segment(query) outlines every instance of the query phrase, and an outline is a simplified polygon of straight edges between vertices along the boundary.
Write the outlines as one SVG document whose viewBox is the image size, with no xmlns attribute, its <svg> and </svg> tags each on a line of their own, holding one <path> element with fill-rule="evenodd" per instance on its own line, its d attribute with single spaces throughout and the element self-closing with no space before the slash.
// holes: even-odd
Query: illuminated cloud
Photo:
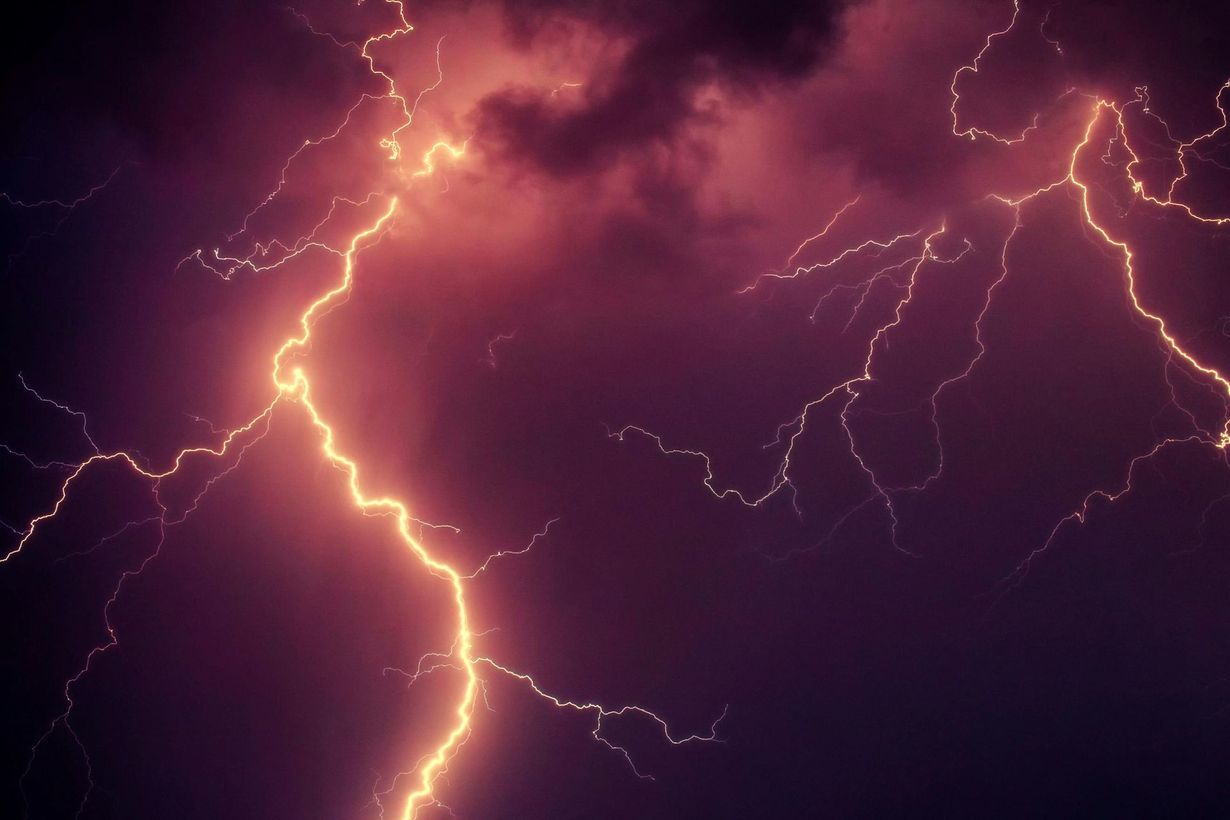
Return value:
<svg viewBox="0 0 1230 820">
<path fill-rule="evenodd" d="M 1024 813 L 1224 813 L 1225 607 L 1230 371 L 1226 332 L 1228 29 L 1222 11 L 1141 3 L 929 2 L 368 2 L 355 7 L 328 3 L 43 9 L 11 54 L 0 182 L 5 257 L 1 522 L 11 531 L 0 553 L 6 698 L 0 813 L 58 816 L 626 817 L 980 814 L 1009 800 Z"/>
</svg>

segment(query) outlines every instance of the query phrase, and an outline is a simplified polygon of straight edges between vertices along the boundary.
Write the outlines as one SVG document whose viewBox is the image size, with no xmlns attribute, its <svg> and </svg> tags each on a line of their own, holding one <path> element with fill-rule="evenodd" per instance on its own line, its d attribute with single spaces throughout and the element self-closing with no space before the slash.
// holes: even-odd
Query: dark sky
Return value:
<svg viewBox="0 0 1230 820">
<path fill-rule="evenodd" d="M 455 725 L 466 657 L 475 660 L 480 696 L 417 818 L 1218 817 L 1230 814 L 1230 12 L 1223 3 L 864 0 L 44 3 L 7 29 L 0 136 L 0 818 L 402 818 L 418 768 Z M 391 521 L 362 512 L 311 422 L 312 410 L 335 432 L 367 495 L 399 499 L 412 517 L 409 535 L 461 578 L 475 648 L 456 645 L 459 608 Z M 271 362 L 301 316 L 342 277 L 350 241 L 395 209 L 350 257 L 354 286 L 313 318 L 310 347 L 292 357 L 311 382 L 311 402 L 270 382 Z M 186 448 L 211 447 L 255 419 L 221 456 L 194 453 L 160 481 Z M 607 717 L 557 704 L 641 707 Z"/>
</svg>

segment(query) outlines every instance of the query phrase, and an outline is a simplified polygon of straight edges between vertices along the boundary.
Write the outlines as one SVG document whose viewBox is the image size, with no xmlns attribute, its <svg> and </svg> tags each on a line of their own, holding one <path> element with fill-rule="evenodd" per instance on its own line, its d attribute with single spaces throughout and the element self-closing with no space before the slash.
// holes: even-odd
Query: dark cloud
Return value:
<svg viewBox="0 0 1230 820">
<path fill-rule="evenodd" d="M 130 160 L 134 149 L 146 158 L 180 160 L 228 145 L 222 129 L 243 114 L 253 129 L 298 131 L 304 124 L 286 115 L 295 108 L 286 100 L 309 96 L 329 106 L 347 103 L 357 86 L 356 74 L 343 68 L 346 57 L 340 50 L 321 49 L 319 40 L 277 2 L 150 4 L 126 1 L 100 6 L 50 2 L 29 10 L 22 36 L 8 39 L 5 64 L 6 102 L 23 115 L 0 135 L 0 154 L 38 156 L 49 150 L 71 155 L 97 153 L 100 130 L 126 143 Z M 217 81 L 224 74 L 235 82 L 223 88 Z"/>
<path fill-rule="evenodd" d="M 697 114 L 694 93 L 705 83 L 714 82 L 746 92 L 763 84 L 798 79 L 815 70 L 832 38 L 836 14 L 844 4 L 826 0 L 794 0 L 769 6 L 749 0 L 728 0 L 720 3 L 588 2 L 541 2 L 506 4 L 507 29 L 515 41 L 528 48 L 554 22 L 574 20 L 629 39 L 631 45 L 611 74 L 586 94 L 585 103 L 579 109 L 561 110 L 540 90 L 512 87 L 490 95 L 478 106 L 479 127 L 488 140 L 497 140 L 504 151 L 555 174 L 575 173 L 606 164 L 623 149 L 672 136 L 682 124 Z"/>
<path fill-rule="evenodd" d="M 1119 255 L 1082 224 L 1070 185 L 1027 204 L 1007 253 L 1015 212 L 985 194 L 1025 192 L 1062 176 L 1092 108 L 1067 85 L 1124 98 L 1144 82 L 1180 137 L 1215 117 L 1210 84 L 1226 79 L 1223 12 L 1194 19 L 1196 6 L 1024 1 L 1019 22 L 961 82 L 960 122 L 1011 134 L 1042 110 L 1038 130 L 1016 146 L 953 135 L 951 78 L 1012 15 L 1013 0 L 890 0 L 844 3 L 452 1 L 406 4 L 418 33 L 381 44 L 379 58 L 409 91 L 436 81 L 434 44 L 443 36 L 444 84 L 423 98 L 399 162 L 380 149 L 382 108 L 364 105 L 343 137 L 302 156 L 246 241 L 293 237 L 332 195 L 375 184 L 402 197 L 394 228 L 359 256 L 352 298 L 320 322 L 307 363 L 324 410 L 371 491 L 409 499 L 417 516 L 462 528 L 425 533 L 433 548 L 468 569 L 560 519 L 531 552 L 498 560 L 467 588 L 484 653 L 530 673 L 556 695 L 653 706 L 681 732 L 703 731 L 729 702 L 721 745 L 672 747 L 631 719 L 608 727 L 656 782 L 640 782 L 579 716 L 550 709 L 518 682 L 495 677 L 470 739 L 441 795 L 463 817 L 746 817 L 1226 815 L 1230 537 L 1224 453 L 1206 446 L 1179 445 L 1137 465 L 1132 491 L 1064 525 L 1027 574 L 1003 581 L 1094 488 L 1120 489 L 1130 461 L 1158 439 L 1224 418 L 1223 393 L 1163 354 L 1151 325 L 1129 309 Z M 269 398 L 269 354 L 341 266 L 326 252 L 224 283 L 179 259 L 231 229 L 269 192 L 289 151 L 336 126 L 368 79 L 352 49 L 337 48 L 277 5 L 55 7 L 11 55 L 5 190 L 62 195 L 98 177 L 77 168 L 111 149 L 132 162 L 53 237 L 34 242 L 0 289 L 0 441 L 46 458 L 80 458 L 79 420 L 36 402 L 15 375 L 88 414 L 100 446 L 137 448 L 157 466 L 182 445 L 212 442 L 206 424 L 240 423 Z M 112 609 L 121 649 L 98 657 L 77 689 L 74 723 L 98 784 L 81 817 L 374 817 L 372 782 L 414 762 L 458 682 L 445 669 L 414 684 L 380 671 L 449 647 L 452 609 L 377 518 L 363 518 L 346 504 L 344 477 L 320 463 L 316 430 L 289 404 L 268 435 L 209 495 Z M 158 539 L 151 527 L 90 547 L 150 505 L 147 486 L 118 467 L 89 472 L 59 519 L 0 574 L 0 817 L 75 815 L 85 787 L 81 749 L 61 730 L 40 753 L 22 792 L 30 748 L 63 707 L 63 683 L 102 635 L 102 603 Z M 1120 154 L 1081 156 L 1096 212 L 1134 246 L 1139 293 L 1198 357 L 1225 368 L 1225 237 L 1130 201 Z M 714 486 L 760 495 L 779 469 L 778 427 L 831 387 L 861 372 L 876 328 L 894 320 L 848 413 L 843 393 L 812 409 L 790 464 L 799 497 L 782 492 L 755 510 L 712 497 L 701 459 L 661 453 L 649 437 L 608 438 L 603 425 L 641 424 L 671 446 L 710 453 Z M 860 200 L 793 261 L 819 263 L 864 240 L 948 225 L 934 251 L 959 262 L 921 266 L 908 308 L 895 311 L 921 238 L 737 295 L 758 270 L 775 269 L 855 196 Z M 0 522 L 19 524 L 54 500 L 59 476 L 0 453 Z M 358 38 L 389 23 L 389 5 L 302 10 L 319 30 Z M 468 136 L 468 154 L 420 178 L 420 148 Z M 895 527 L 865 470 L 895 487 L 922 483 L 942 462 L 944 472 L 922 492 L 896 492 Z M 1202 162 L 1211 208 L 1226 207 L 1218 166 Z M 930 402 L 939 383 L 963 371 L 984 345 L 977 367 Z M 1130 122 L 1169 152 L 1155 123 Z M 551 96 L 562 79 L 586 84 Z"/>
</svg>

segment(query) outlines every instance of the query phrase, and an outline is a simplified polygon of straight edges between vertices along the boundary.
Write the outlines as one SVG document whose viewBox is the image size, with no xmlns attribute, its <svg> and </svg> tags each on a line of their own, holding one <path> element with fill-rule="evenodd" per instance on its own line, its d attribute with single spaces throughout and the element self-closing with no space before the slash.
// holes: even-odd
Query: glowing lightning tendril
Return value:
<svg viewBox="0 0 1230 820">
<path fill-rule="evenodd" d="M 360 482 L 358 462 L 337 449 L 335 428 L 318 412 L 307 373 L 292 360 L 310 346 L 314 324 L 351 294 L 357 253 L 386 234 L 398 208 L 398 198 L 389 196 L 380 217 L 338 249 L 317 237 L 343 205 L 359 208 L 378 198 L 374 192 L 361 201 L 335 196 L 327 212 L 308 233 L 289 243 L 279 239 L 256 243 L 246 255 L 225 255 L 217 248 L 208 257 L 198 248 L 179 263 L 193 261 L 226 281 L 242 269 L 255 273 L 275 269 L 314 248 L 341 258 L 343 271 L 339 282 L 310 303 L 298 319 L 299 333 L 284 340 L 272 357 L 273 399 L 247 423 L 230 430 L 209 429 L 222 437 L 218 445 L 190 447 L 178 452 L 164 471 L 146 467 L 133 452 L 102 452 L 90 437 L 84 414 L 43 397 L 22 379 L 22 386 L 36 398 L 82 419 L 82 430 L 94 453 L 80 463 L 39 462 L 3 444 L 0 448 L 39 469 L 64 469 L 68 473 L 52 506 L 17 531 L 18 543 L 0 558 L 1 565 L 18 556 L 45 524 L 59 514 L 76 482 L 96 463 L 119 462 L 150 481 L 161 514 L 141 521 L 131 521 L 83 553 L 144 524 L 158 522 L 160 535 L 155 547 L 136 568 L 124 571 L 103 609 L 108 642 L 91 649 L 81 669 L 64 684 L 65 709 L 35 744 L 22 783 L 40 747 L 57 727 L 64 727 L 85 759 L 88 785 L 77 812 L 83 811 L 93 786 L 91 760 L 69 721 L 74 704 L 71 690 L 90 669 L 95 658 L 118 644 L 109 613 L 128 579 L 139 575 L 160 554 L 169 527 L 184 521 L 198 506 L 208 489 L 238 466 L 247 450 L 265 436 L 276 407 L 285 404 L 302 408 L 319 434 L 324 458 L 345 475 L 351 501 L 362 513 L 393 518 L 398 536 L 426 570 L 449 585 L 455 608 L 455 632 L 450 652 L 424 656 L 444 659 L 414 676 L 447 666 L 461 671 L 465 678 L 452 706 L 453 721 L 441 738 L 406 774 L 415 774 L 415 784 L 400 810 L 401 820 L 413 820 L 425 806 L 443 806 L 435 792 L 438 779 L 470 735 L 476 698 L 485 688 L 479 665 L 527 684 L 533 693 L 560 708 L 595 714 L 594 739 L 623 756 L 638 776 L 646 777 L 633 765 L 630 752 L 602 737 L 603 719 L 635 714 L 655 722 L 671 745 L 716 740 L 716 728 L 726 711 L 712 724 L 708 733 L 676 737 L 659 715 L 636 705 L 611 708 L 595 703 L 579 703 L 549 695 L 533 678 L 475 653 L 475 634 L 466 602 L 465 582 L 486 570 L 499 557 L 523 554 L 548 532 L 555 518 L 523 548 L 495 552 L 468 575 L 428 550 L 411 527 L 431 526 L 413 517 L 406 503 L 393 497 L 369 495 Z M 384 0 L 397 11 L 399 24 L 391 30 L 371 37 L 362 43 L 345 42 L 314 29 L 302 14 L 294 12 L 312 31 L 341 47 L 356 49 L 372 74 L 388 84 L 385 94 L 364 94 L 332 133 L 304 143 L 285 161 L 275 187 L 244 218 L 240 229 L 226 237 L 229 243 L 246 234 L 252 217 L 282 194 L 290 167 L 305 151 L 336 139 L 350 123 L 352 114 L 365 100 L 394 100 L 402 115 L 401 124 L 378 142 L 392 162 L 401 159 L 400 134 L 411 125 L 422 97 L 442 84 L 443 73 L 411 103 L 398 90 L 393 77 L 376 66 L 370 47 L 413 31 L 400 0 Z M 209 478 L 186 508 L 174 517 L 158 495 L 162 481 L 178 473 L 183 464 L 198 457 L 218 459 L 223 466 Z M 422 154 L 420 168 L 410 174 L 410 179 L 430 176 L 437 170 L 438 154 L 457 160 L 464 156 L 467 142 L 455 145 L 440 139 Z M 56 200 L 25 202 L 0 194 L 8 203 L 24 208 L 58 207 L 67 213 L 105 186 L 105 182 L 74 202 Z M 437 70 L 440 56 L 440 42 L 436 46 Z"/>
</svg>

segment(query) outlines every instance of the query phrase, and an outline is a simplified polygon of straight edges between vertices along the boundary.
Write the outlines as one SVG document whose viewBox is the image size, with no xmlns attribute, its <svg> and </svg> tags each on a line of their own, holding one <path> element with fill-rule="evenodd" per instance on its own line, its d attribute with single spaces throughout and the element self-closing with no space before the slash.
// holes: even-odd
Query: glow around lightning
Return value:
<svg viewBox="0 0 1230 820">
<path fill-rule="evenodd" d="M 1069 87 L 1055 101 L 1056 105 L 1075 94 L 1087 101 L 1086 117 L 1080 140 L 1070 149 L 1066 175 L 1025 194 L 1011 195 L 989 191 L 986 202 L 1012 210 L 1012 225 L 998 249 L 999 271 L 986 290 L 982 306 L 974 322 L 975 353 L 964 369 L 941 380 L 928 401 L 937 454 L 934 469 L 918 483 L 905 486 L 888 486 L 869 465 L 849 425 L 851 409 L 863 386 L 875 380 L 876 356 L 887 344 L 887 334 L 902 322 L 925 266 L 956 262 L 974 247 L 963 237 L 963 250 L 950 259 L 937 256 L 932 245 L 947 230 L 943 225 L 859 241 L 820 261 L 803 267 L 795 262 L 809 245 L 827 236 L 848 211 L 860 204 L 861 195 L 841 206 L 817 233 L 801 241 L 780 269 L 759 275 L 736 293 L 749 296 L 764 287 L 825 274 L 859 256 L 876 256 L 912 242 L 917 249 L 904 260 L 876 270 L 854 284 L 837 283 L 822 294 L 811 315 L 813 323 L 821 307 L 838 291 L 851 290 L 858 296 L 843 331 L 848 331 L 875 284 L 888 280 L 898 292 L 889 320 L 873 329 L 860 370 L 807 403 L 795 417 L 779 424 L 775 438 L 765 447 L 779 447 L 783 453 L 765 490 L 755 495 L 723 483 L 714 472 L 712 457 L 702 450 L 668 444 L 659 435 L 633 424 L 607 434 L 621 441 L 631 434 L 649 439 L 663 455 L 693 458 L 704 464 L 704 487 L 719 500 L 731 499 L 756 509 L 780 494 L 789 492 L 796 515 L 803 516 L 791 475 L 792 459 L 811 412 L 834 399 L 841 402 L 840 420 L 850 455 L 868 479 L 870 495 L 843 514 L 816 548 L 829 542 L 853 515 L 878 499 L 887 515 L 891 546 L 910 555 L 898 542 L 895 500 L 903 494 L 923 494 L 944 472 L 944 449 L 937 407 L 941 394 L 971 376 L 986 351 L 982 328 L 996 291 L 1009 275 L 1008 251 L 1022 224 L 1023 209 L 1044 196 L 1070 191 L 1077 195 L 1087 236 L 1109 248 L 1121 261 L 1125 293 L 1135 314 L 1154 330 L 1170 361 L 1182 364 L 1217 391 L 1225 409 L 1221 429 L 1204 430 L 1171 392 L 1173 403 L 1194 425 L 1191 435 L 1162 439 L 1127 463 L 1120 486 L 1093 490 L 1070 514 L 1058 521 L 1047 539 L 1028 555 L 1004 581 L 1018 584 L 1036 558 L 1047 550 L 1066 523 L 1083 522 L 1096 498 L 1113 502 L 1131 490 L 1133 470 L 1173 444 L 1199 442 L 1209 445 L 1225 459 L 1230 439 L 1230 383 L 1225 375 L 1190 352 L 1170 330 L 1165 317 L 1147 308 L 1138 293 L 1134 252 L 1130 238 L 1118 236 L 1098 218 L 1091 183 L 1081 177 L 1077 164 L 1091 150 L 1103 149 L 1103 162 L 1117 145 L 1128 155 L 1122 169 L 1134 195 L 1143 203 L 1165 210 L 1196 224 L 1219 230 L 1230 224 L 1230 215 L 1204 213 L 1180 197 L 1192 158 L 1213 163 L 1198 150 L 1229 127 L 1225 103 L 1230 91 L 1230 79 L 1214 91 L 1210 104 L 1221 120 L 1213 129 L 1184 139 L 1174 136 L 1169 125 L 1150 109 L 1148 89 L 1138 88 L 1133 99 L 1117 101 Z M 1022 15 L 1021 0 L 1013 0 L 1004 28 L 991 31 L 970 63 L 958 67 L 952 76 L 950 112 L 953 138 L 992 141 L 1006 150 L 1026 150 L 1044 112 L 1034 112 L 1026 128 L 1006 135 L 966 123 L 961 110 L 961 83 L 981 71 L 982 61 L 998 40 L 1016 29 Z M 1178 169 L 1162 194 L 1151 193 L 1136 173 L 1144 163 L 1135 146 L 1124 116 L 1136 108 L 1162 125 Z M 1044 15 L 1037 34 L 1063 59 L 1063 44 L 1046 34 L 1050 11 Z M 1109 122 L 1110 135 L 1104 145 L 1095 144 L 1095 131 Z"/>
<path fill-rule="evenodd" d="M 812 322 L 839 292 L 855 297 L 842 333 L 850 331 L 877 287 L 892 290 L 889 317 L 872 329 L 859 364 L 837 383 L 822 387 L 794 416 L 783 421 L 767 446 L 781 449 L 781 458 L 760 491 L 747 493 L 717 474 L 710 454 L 688 442 L 679 444 L 635 423 L 607 430 L 612 439 L 644 438 L 667 457 L 693 460 L 704 466 L 703 487 L 717 499 L 756 509 L 780 495 L 788 495 L 798 516 L 803 514 L 792 472 L 797 447 L 815 410 L 836 403 L 848 451 L 868 484 L 865 498 L 838 518 L 824 540 L 833 539 L 851 516 L 873 504 L 885 511 L 891 545 L 908 555 L 897 539 L 897 501 L 904 495 L 923 495 L 945 472 L 940 398 L 975 372 L 986 350 L 984 319 L 1010 272 L 1009 251 L 1029 208 L 1047 196 L 1075 196 L 1088 239 L 1114 255 L 1123 274 L 1123 290 L 1136 317 L 1152 329 L 1171 362 L 1216 390 L 1227 410 L 1218 429 L 1205 429 L 1174 399 L 1193 424 L 1191 434 L 1160 439 L 1125 465 L 1120 484 L 1091 491 L 1004 580 L 1007 584 L 1022 583 L 1033 561 L 1049 549 L 1065 525 L 1083 523 L 1096 500 L 1113 502 L 1132 490 L 1133 471 L 1168 447 L 1196 442 L 1224 456 L 1230 443 L 1230 379 L 1187 348 L 1162 315 L 1143 302 L 1137 287 L 1137 256 L 1130 236 L 1120 236 L 1101 214 L 1098 189 L 1080 173 L 1082 160 L 1119 151 L 1126 157 L 1121 169 L 1137 202 L 1210 230 L 1230 229 L 1230 214 L 1210 213 L 1183 198 L 1192 163 L 1209 161 L 1203 152 L 1226 128 L 1230 79 L 1209 100 L 1221 122 L 1208 132 L 1178 136 L 1149 108 L 1149 91 L 1141 87 L 1131 99 L 1117 100 L 1079 89 L 1067 89 L 1055 103 L 1074 97 L 1084 109 L 1079 141 L 1070 146 L 1065 174 L 1031 191 L 986 191 L 984 208 L 1007 210 L 1012 220 L 991 255 L 999 262 L 973 323 L 974 354 L 957 370 L 940 379 L 927 401 L 937 454 L 931 471 L 906 487 L 887 484 L 870 464 L 850 426 L 854 404 L 877 377 L 877 364 L 891 333 L 907 318 L 916 290 L 929 276 L 979 250 L 965 236 L 952 236 L 944 215 L 903 229 L 891 226 L 808 265 L 798 264 L 805 254 L 866 203 L 861 193 L 831 212 L 818 231 L 799 240 L 778 268 L 750 279 L 735 295 L 747 300 L 766 290 L 827 276 L 854 260 L 887 259 L 856 283 L 836 283 L 824 290 L 809 315 Z M 393 810 L 405 820 L 442 803 L 441 777 L 473 731 L 486 674 L 504 675 L 560 710 L 589 715 L 595 740 L 623 758 L 635 775 L 645 777 L 630 751 L 603 736 L 604 721 L 629 715 L 652 723 L 669 745 L 717 740 L 724 711 L 703 733 L 678 733 L 656 714 L 638 706 L 610 706 L 551 694 L 535 679 L 481 653 L 476 644 L 484 632 L 475 625 L 467 601 L 468 581 L 490 570 L 497 559 L 522 554 L 550 537 L 553 518 L 522 547 L 497 550 L 476 567 L 459 567 L 427 548 L 411 501 L 383 495 L 365 483 L 363 466 L 337 446 L 339 428 L 319 412 L 310 376 L 299 359 L 310 348 L 316 323 L 349 297 L 363 252 L 396 227 L 400 199 L 380 190 L 358 199 L 336 196 L 304 235 L 257 240 L 249 236 L 253 217 L 283 194 L 290 169 L 301 157 L 345 133 L 358 106 L 381 99 L 393 103 L 401 114 L 397 126 L 372 146 L 395 164 L 406 161 L 401 138 L 413 125 L 420 101 L 443 84 L 442 41 L 435 42 L 437 81 L 413 95 L 403 94 L 370 52 L 373 46 L 409 35 L 413 30 L 400 0 L 386 0 L 397 12 L 399 24 L 362 42 L 343 40 L 303 23 L 337 47 L 355 53 L 385 90 L 361 95 L 334 130 L 305 140 L 285 161 L 274 185 L 227 237 L 229 250 L 196 248 L 183 257 L 181 267 L 205 271 L 224 279 L 274 270 L 312 250 L 327 252 L 340 267 L 340 278 L 304 308 L 294 334 L 270 354 L 271 399 L 243 425 L 219 432 L 216 444 L 186 447 L 161 469 L 150 466 L 132 452 L 100 450 L 91 438 L 85 416 L 38 393 L 35 385 L 21 385 L 60 412 L 77 414 L 94 453 L 79 463 L 41 462 L 7 448 L 35 469 L 63 469 L 67 476 L 46 509 L 29 521 L 0 559 L 0 566 L 36 544 L 41 529 L 70 502 L 78 479 L 100 463 L 119 463 L 150 482 L 160 515 L 125 524 L 123 529 L 156 524 L 160 531 L 158 547 L 136 568 L 122 575 L 106 606 L 106 615 L 127 581 L 157 557 L 167 531 L 194 511 L 210 487 L 239 466 L 246 451 L 260 442 L 277 412 L 301 411 L 313 424 L 323 460 L 343 473 L 348 499 L 359 513 L 387 518 L 417 564 L 449 588 L 455 623 L 449 648 L 423 656 L 412 673 L 401 671 L 410 683 L 441 668 L 461 673 L 449 710 L 449 727 L 374 796 L 382 811 L 402 779 L 412 784 Z M 1028 151 L 1047 112 L 1033 112 L 1022 129 L 1005 135 L 979 125 L 963 110 L 962 85 L 982 71 L 985 57 L 1022 22 L 1022 8 L 1016 0 L 968 63 L 955 68 L 950 84 L 952 140 L 993 142 L 1002 151 Z M 1170 139 L 1168 148 L 1179 170 L 1160 191 L 1137 176 L 1144 159 L 1126 118 L 1134 111 L 1156 119 Z M 189 463 L 209 461 L 217 467 L 187 508 L 174 513 L 157 498 L 161 483 Z M 431 177 L 450 162 L 464 162 L 471 137 L 434 142 L 404 175 L 411 183 Z M 72 690 L 99 654 L 114 646 L 119 637 L 107 619 L 108 642 L 93 649 L 64 689 L 65 709 L 33 751 L 58 727 L 76 738 L 71 726 Z M 339 247 L 322 238 L 342 213 L 370 214 L 368 225 Z M 13 207 L 52 208 L 70 214 L 102 185 L 75 199 L 21 200 L 3 195 Z M 500 345 L 517 337 L 515 328 L 491 337 L 481 363 L 496 370 Z M 1063 60 L 1063 44 L 1048 34 L 1049 11 L 1036 33 Z M 580 84 L 568 82 L 551 92 L 551 96 Z"/>
<path fill-rule="evenodd" d="M 392 784 L 372 796 L 383 817 L 388 799 L 404 777 L 413 783 L 395 811 L 404 820 L 420 817 L 422 811 L 435 805 L 451 812 L 436 793 L 440 777 L 471 734 L 476 701 L 486 690 L 480 670 L 501 674 L 526 685 L 532 693 L 560 709 L 593 716 L 593 739 L 622 757 L 637 777 L 653 779 L 636 767 L 631 751 L 604 738 L 602 721 L 628 716 L 646 719 L 658 727 L 670 746 L 717 740 L 717 728 L 726 711 L 715 719 L 706 734 L 676 735 L 663 718 L 640 706 L 609 707 L 593 702 L 577 702 L 549 694 L 533 677 L 476 653 L 476 633 L 466 599 L 466 584 L 502 557 L 524 554 L 549 533 L 553 519 L 523 547 L 498 550 L 467 572 L 429 550 L 416 532 L 434 526 L 415 517 L 406 501 L 373 493 L 362 483 L 360 464 L 337 447 L 335 427 L 317 409 L 309 375 L 296 359 L 310 348 L 316 322 L 348 299 L 355 281 L 357 256 L 391 229 L 398 211 L 398 197 L 374 192 L 360 200 L 337 196 L 309 232 L 293 240 L 252 241 L 250 250 L 239 255 L 195 249 L 182 260 L 228 281 L 240 271 L 257 274 L 277 269 L 310 250 L 324 251 L 340 260 L 341 278 L 307 305 L 298 319 L 298 333 L 284 340 L 272 354 L 270 375 L 275 392 L 272 398 L 249 422 L 222 432 L 219 444 L 188 447 L 178 452 L 163 470 L 148 466 L 133 452 L 100 450 L 89 435 L 87 415 L 45 397 L 22 379 L 22 387 L 38 400 L 79 418 L 93 454 L 79 463 L 41 462 L 2 444 L 4 452 L 22 459 L 33 469 L 64 469 L 67 474 L 53 503 L 18 532 L 17 542 L 0 557 L 0 565 L 8 563 L 31 545 L 46 524 L 67 505 L 77 480 L 99 464 L 117 461 L 150 482 L 159 515 L 128 523 L 85 551 L 90 551 L 133 528 L 156 523 L 160 530 L 157 545 L 136 568 L 123 572 L 104 608 L 107 641 L 91 649 L 79 671 L 64 683 L 64 709 L 34 745 L 22 786 L 44 742 L 59 728 L 67 733 L 83 756 L 89 785 L 78 807 L 78 816 L 85 809 L 94 786 L 89 753 L 72 728 L 73 687 L 87 674 L 96 658 L 117 645 L 119 637 L 110 620 L 110 610 L 127 583 L 160 555 L 168 530 L 192 514 L 213 485 L 237 468 L 247 450 L 262 440 L 276 411 L 283 406 L 301 409 L 317 431 L 323 460 L 344 474 L 350 502 L 362 514 L 390 518 L 399 537 L 424 570 L 448 585 L 454 607 L 454 637 L 448 652 L 426 654 L 411 679 L 445 667 L 461 671 L 462 683 L 454 697 L 449 728 L 407 769 L 390 778 Z M 400 92 L 392 76 L 378 66 L 370 47 L 412 33 L 402 0 L 387 0 L 401 23 L 358 44 L 316 30 L 305 16 L 295 13 L 311 30 L 341 48 L 354 49 L 387 90 L 381 95 L 363 94 L 334 131 L 306 141 L 284 162 L 276 185 L 243 219 L 240 227 L 226 238 L 233 243 L 248 235 L 251 218 L 277 199 L 285 188 L 289 168 L 305 153 L 343 135 L 359 105 L 373 100 L 392 100 L 401 112 L 400 123 L 377 143 L 394 164 L 403 158 L 400 136 L 412 126 L 419 101 L 445 80 L 439 59 L 442 41 L 436 42 L 437 80 L 411 100 Z M 184 510 L 173 513 L 158 495 L 163 481 L 177 474 L 186 463 L 212 459 L 217 468 Z M 407 178 L 412 182 L 433 176 L 442 162 L 463 159 L 468 141 L 437 140 L 424 152 Z M 341 247 L 333 246 L 319 236 L 344 208 L 362 212 L 376 208 L 379 215 Z M 23 201 L 3 193 L 3 200 L 16 208 L 59 208 L 65 218 L 106 185 L 106 181 L 73 200 Z M 495 368 L 494 350 L 490 350 L 490 366 Z"/>
</svg>

